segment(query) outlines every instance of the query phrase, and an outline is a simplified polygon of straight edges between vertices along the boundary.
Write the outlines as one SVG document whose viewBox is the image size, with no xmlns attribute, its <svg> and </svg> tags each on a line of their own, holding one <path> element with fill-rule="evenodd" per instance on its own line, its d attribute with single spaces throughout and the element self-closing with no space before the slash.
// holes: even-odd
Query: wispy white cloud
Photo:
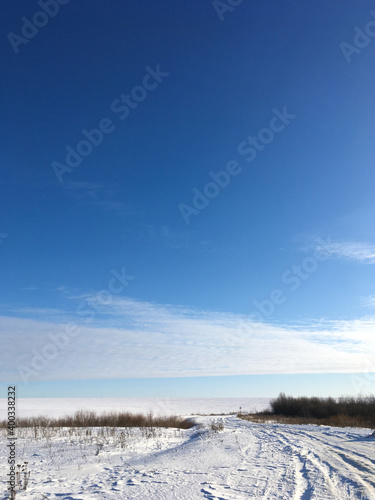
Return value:
<svg viewBox="0 0 375 500">
<path fill-rule="evenodd" d="M 80 304 L 84 304 L 76 314 L 60 312 L 52 319 L 46 319 L 47 310 L 31 310 L 29 317 L 0 316 L 0 327 L 4 348 L 0 353 L 0 364 L 2 368 L 2 380 L 20 380 L 27 369 L 35 370 L 30 380 L 50 380 L 69 379 L 195 376 L 282 373 L 363 372 L 375 350 L 374 337 L 375 317 L 368 317 L 353 321 L 313 322 L 295 325 L 275 325 L 264 323 L 249 323 L 244 316 L 206 311 L 196 311 L 182 306 L 162 305 L 116 296 L 104 298 L 99 294 L 87 294 L 79 297 Z M 76 322 L 78 326 L 73 335 L 67 334 L 66 324 Z M 53 348 L 53 342 L 61 346 Z M 33 368 L 33 364 L 42 368 Z"/>
<path fill-rule="evenodd" d="M 371 295 L 373 296 L 364 297 L 362 300 L 362 305 L 365 307 L 371 308 L 375 308 L 375 295 Z"/>
<path fill-rule="evenodd" d="M 157 226 L 153 225 L 148 225 L 141 229 L 140 235 L 141 239 L 146 240 L 156 245 L 171 248 L 189 248 L 191 245 L 191 233 L 184 231 L 173 229 L 170 226 L 166 225 Z"/>
<path fill-rule="evenodd" d="M 140 238 L 151 243 L 156 246 L 171 249 L 184 249 L 196 252 L 212 253 L 216 251 L 216 245 L 208 240 L 199 240 L 196 232 L 189 230 L 179 228 L 175 228 L 165 224 L 163 225 L 147 225 L 140 230 Z"/>
<path fill-rule="evenodd" d="M 319 246 L 319 238 L 318 241 L 318 246 L 315 248 L 325 256 L 333 258 L 340 258 L 357 261 L 366 264 L 375 264 L 375 246 L 368 243 L 348 241 L 333 241 L 329 238 Z"/>
<path fill-rule="evenodd" d="M 47 319 L 56 316 L 60 317 L 62 316 L 66 317 L 66 313 L 56 308 L 41 308 L 25 306 L 8 306 L 7 309 L 8 314 L 11 313 L 16 314 L 22 316 L 28 316 L 33 318 L 35 317 Z"/>
<path fill-rule="evenodd" d="M 82 205 L 89 205 L 98 207 L 106 212 L 110 212 L 120 216 L 126 216 L 134 214 L 136 212 L 127 203 L 118 200 L 117 185 L 107 185 L 91 182 L 77 182 L 71 181 L 69 182 L 65 182 L 63 186 L 67 193 L 78 201 Z"/>
</svg>

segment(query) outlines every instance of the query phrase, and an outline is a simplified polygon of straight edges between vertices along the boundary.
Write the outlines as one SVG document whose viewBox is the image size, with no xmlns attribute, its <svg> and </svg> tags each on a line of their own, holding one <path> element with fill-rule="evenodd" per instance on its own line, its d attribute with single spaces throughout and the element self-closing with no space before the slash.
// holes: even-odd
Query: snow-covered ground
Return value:
<svg viewBox="0 0 375 500">
<path fill-rule="evenodd" d="M 40 398 L 17 398 L 17 416 L 22 417 L 28 417 L 42 415 L 52 417 L 59 417 L 73 413 L 78 410 L 92 410 L 99 413 L 111 411 L 128 411 L 134 413 L 142 413 L 147 414 L 150 410 L 156 415 L 182 415 L 238 412 L 240 407 L 247 412 L 256 412 L 267 408 L 270 398 L 264 398 Z M 7 416 L 6 409 L 7 400 L 2 398 L 0 402 L 0 420 L 5 420 Z"/>
<path fill-rule="evenodd" d="M 80 500 L 107 499 L 220 500 L 261 499 L 327 500 L 334 499 L 375 499 L 375 467 L 374 438 L 366 438 L 371 433 L 369 429 L 336 428 L 310 425 L 298 426 L 267 423 L 263 424 L 251 423 L 232 416 L 195 417 L 200 425 L 188 430 L 160 429 L 118 429 L 114 431 L 95 429 L 65 429 L 36 437 L 31 430 L 19 430 L 20 436 L 17 441 L 17 462 L 23 464 L 26 460 L 31 474 L 27 490 L 17 495 L 17 499 L 41 499 Z M 5 432 L 1 438 L 1 474 L 4 479 L 8 471 Z M 211 430 L 211 423 L 222 423 L 225 428 L 219 432 Z M 1 498 L 6 498 L 4 482 Z"/>
</svg>

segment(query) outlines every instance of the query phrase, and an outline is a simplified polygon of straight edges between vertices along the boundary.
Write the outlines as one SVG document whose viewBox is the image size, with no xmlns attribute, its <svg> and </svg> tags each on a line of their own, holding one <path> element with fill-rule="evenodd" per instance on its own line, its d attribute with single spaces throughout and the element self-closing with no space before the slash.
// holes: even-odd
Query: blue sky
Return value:
<svg viewBox="0 0 375 500">
<path fill-rule="evenodd" d="M 1 19 L 3 75 L 2 102 L 0 267 L 1 271 L 0 323 L 2 346 L 0 357 L 2 387 L 15 382 L 23 396 L 109 395 L 104 383 L 109 380 L 118 395 L 272 396 L 279 391 L 336 395 L 374 391 L 375 259 L 373 168 L 375 128 L 373 90 L 375 86 L 375 3 L 340 1 L 292 4 L 275 0 L 234 2 L 190 1 L 115 1 L 41 2 L 8 4 Z"/>
</svg>

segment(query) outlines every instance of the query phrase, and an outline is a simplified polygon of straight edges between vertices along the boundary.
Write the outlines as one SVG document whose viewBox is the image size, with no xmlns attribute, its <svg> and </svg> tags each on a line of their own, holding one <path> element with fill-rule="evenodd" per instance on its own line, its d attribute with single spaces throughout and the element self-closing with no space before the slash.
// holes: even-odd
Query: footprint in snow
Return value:
<svg viewBox="0 0 375 500">
<path fill-rule="evenodd" d="M 230 486 L 208 485 L 208 487 L 202 488 L 201 492 L 205 494 L 204 495 L 207 500 L 242 500 L 246 497 L 237 495 L 236 493 L 232 492 Z"/>
<path fill-rule="evenodd" d="M 136 480 L 132 479 L 128 479 L 126 483 L 129 486 L 135 486 L 140 484 L 140 482 Z"/>
</svg>

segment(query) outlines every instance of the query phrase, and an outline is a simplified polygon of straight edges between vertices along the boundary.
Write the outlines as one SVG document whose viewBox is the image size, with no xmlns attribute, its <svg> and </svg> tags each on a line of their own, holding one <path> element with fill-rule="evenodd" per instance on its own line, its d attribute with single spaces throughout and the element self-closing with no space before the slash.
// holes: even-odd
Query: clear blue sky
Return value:
<svg viewBox="0 0 375 500">
<path fill-rule="evenodd" d="M 112 1 L 50 2 L 19 1 L 5 6 L 1 22 L 2 97 L 0 266 L 1 273 L 0 322 L 2 348 L 0 358 L 2 388 L 14 381 L 23 396 L 95 395 L 272 396 L 279 391 L 336 395 L 374 391 L 375 262 L 374 205 L 375 109 L 375 7 L 373 2 L 316 2 L 244 1 L 234 8 L 224 1 Z M 110 395 L 105 382 L 113 384 Z"/>
</svg>

